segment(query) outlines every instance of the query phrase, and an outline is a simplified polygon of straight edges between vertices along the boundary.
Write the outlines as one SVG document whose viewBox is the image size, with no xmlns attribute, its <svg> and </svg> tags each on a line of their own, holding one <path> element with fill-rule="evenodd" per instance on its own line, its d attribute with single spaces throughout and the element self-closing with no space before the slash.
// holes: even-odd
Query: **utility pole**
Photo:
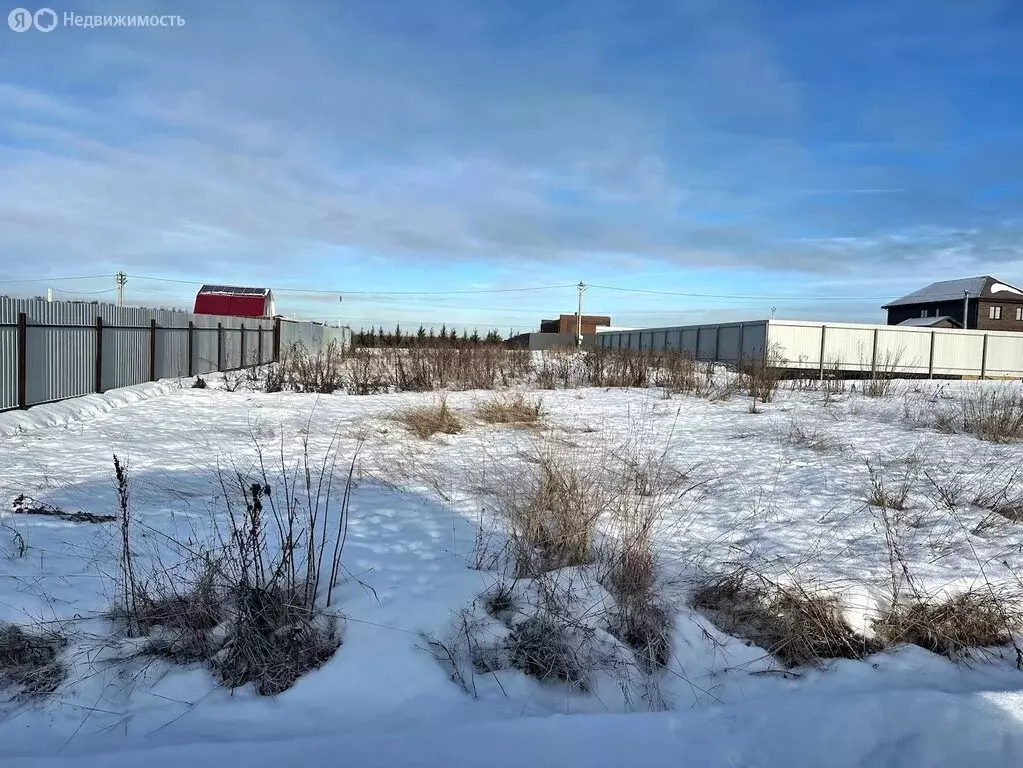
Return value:
<svg viewBox="0 0 1023 768">
<path fill-rule="evenodd" d="M 342 311 L 343 295 L 339 295 L 339 322 L 338 327 L 341 328 L 342 326 Z"/>
<path fill-rule="evenodd" d="M 969 326 L 968 324 L 969 306 L 969 290 L 965 288 L 964 293 L 964 313 L 963 328 L 968 330 Z"/>
<path fill-rule="evenodd" d="M 578 291 L 578 301 L 576 331 L 576 345 L 581 347 L 583 342 L 582 327 L 582 297 L 585 290 L 586 286 L 581 280 L 577 287 Z"/>
<path fill-rule="evenodd" d="M 117 306 L 123 306 L 124 294 L 124 286 L 127 281 L 127 275 L 122 271 L 118 271 L 115 276 L 115 282 L 117 289 Z"/>
<path fill-rule="evenodd" d="M 775 317 L 775 315 L 777 308 L 776 306 L 772 306 L 771 309 L 771 319 L 773 320 Z"/>
</svg>

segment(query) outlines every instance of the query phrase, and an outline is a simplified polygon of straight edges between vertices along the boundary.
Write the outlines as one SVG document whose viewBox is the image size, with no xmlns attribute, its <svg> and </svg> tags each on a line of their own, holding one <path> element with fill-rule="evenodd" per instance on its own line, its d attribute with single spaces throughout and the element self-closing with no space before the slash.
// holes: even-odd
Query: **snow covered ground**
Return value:
<svg viewBox="0 0 1023 768">
<path fill-rule="evenodd" d="M 1020 387 L 1018 383 L 901 383 L 889 398 L 785 390 L 754 414 L 743 396 L 722 403 L 694 397 L 663 398 L 660 390 L 575 389 L 540 393 L 550 426 L 540 431 L 472 423 L 464 433 L 419 440 L 391 417 L 400 409 L 437 402 L 437 395 L 324 396 L 181 388 L 167 382 L 0 416 L 0 500 L 23 494 L 64 510 L 109 514 L 116 508 L 112 453 L 130 465 L 133 506 L 147 553 L 160 553 L 165 541 L 204 541 L 210 536 L 219 471 L 252 470 L 258 443 L 296 459 L 306 438 L 314 455 L 322 455 L 336 433 L 342 458 L 361 448 L 344 564 L 349 574 L 334 605 L 344 617 L 344 643 L 331 660 L 276 698 L 220 688 L 206 668 L 133 657 L 104 616 L 117 597 L 118 527 L 6 513 L 0 531 L 0 621 L 61 625 L 71 631 L 70 677 L 45 703 L 5 702 L 0 721 L 0 764 L 15 766 L 201 766 L 243 761 L 250 766 L 291 764 L 520 766 L 527 765 L 1005 765 L 1023 762 L 1023 678 L 1009 649 L 959 664 L 913 646 L 809 669 L 785 670 L 763 650 L 723 634 L 685 603 L 694 579 L 748 561 L 779 579 L 813 580 L 840 597 L 851 625 L 865 632 L 885 597 L 892 571 L 877 515 L 868 505 L 872 465 L 890 487 L 906 484 L 910 500 L 902 545 L 922 588 L 958 590 L 982 584 L 1015 589 L 1023 563 L 1023 527 L 966 502 L 954 517 L 941 508 L 939 488 L 958 487 L 966 500 L 993 488 L 1018 488 L 1010 470 L 1023 465 L 1023 449 L 915 426 L 914 419 L 976 388 Z M 427 638 L 449 635 L 459 612 L 503 575 L 474 568 L 480 520 L 489 527 L 485 486 L 516 481 L 538 439 L 597 468 L 615 451 L 662 457 L 699 488 L 667 509 L 654 542 L 674 602 L 674 654 L 650 698 L 635 684 L 604 675 L 589 695 L 507 670 L 477 676 L 470 697 L 427 650 Z M 491 393 L 458 391 L 445 396 L 449 407 L 467 414 Z"/>
</svg>

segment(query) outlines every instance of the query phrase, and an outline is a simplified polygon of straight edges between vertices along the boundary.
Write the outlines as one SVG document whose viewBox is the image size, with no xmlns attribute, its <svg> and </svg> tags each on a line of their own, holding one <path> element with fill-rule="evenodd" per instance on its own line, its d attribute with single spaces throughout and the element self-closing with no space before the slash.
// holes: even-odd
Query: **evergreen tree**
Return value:
<svg viewBox="0 0 1023 768">
<path fill-rule="evenodd" d="M 440 342 L 446 342 L 448 338 L 448 334 L 446 324 L 442 324 L 442 329 L 441 327 L 439 338 Z"/>
<path fill-rule="evenodd" d="M 452 328 L 449 336 L 450 340 L 454 342 L 458 340 L 458 334 L 456 329 Z"/>
<path fill-rule="evenodd" d="M 418 330 L 416 336 L 418 342 L 421 346 L 425 341 L 427 337 L 425 328 L 421 325 Z"/>
<path fill-rule="evenodd" d="M 479 344 L 481 340 L 478 330 L 474 328 L 473 332 L 469 338 L 469 340 L 474 344 Z"/>
<path fill-rule="evenodd" d="M 492 345 L 501 344 L 502 342 L 502 338 L 499 332 L 496 329 L 489 331 L 485 339 L 485 343 Z"/>
<path fill-rule="evenodd" d="M 394 345 L 399 346 L 403 346 L 403 338 L 401 330 L 400 323 L 397 323 L 395 328 L 394 341 Z"/>
<path fill-rule="evenodd" d="M 435 338 L 436 338 L 434 328 L 431 326 L 428 333 L 428 342 L 431 347 L 434 346 Z"/>
</svg>

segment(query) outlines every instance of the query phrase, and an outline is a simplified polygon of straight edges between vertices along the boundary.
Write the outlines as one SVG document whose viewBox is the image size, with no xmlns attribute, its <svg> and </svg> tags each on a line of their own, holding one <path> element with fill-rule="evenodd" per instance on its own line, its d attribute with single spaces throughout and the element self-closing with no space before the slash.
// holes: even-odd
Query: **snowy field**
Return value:
<svg viewBox="0 0 1023 768">
<path fill-rule="evenodd" d="M 897 581 L 927 596 L 977 590 L 1012 596 L 1023 572 L 1023 523 L 993 512 L 994 501 L 1023 499 L 1014 471 L 1023 468 L 1023 447 L 934 429 L 930 417 L 980 392 L 1018 392 L 1019 382 L 897 382 L 887 397 L 870 398 L 851 382 L 833 394 L 783 387 L 752 414 L 749 398 L 664 397 L 660 389 L 573 389 L 527 393 L 532 402 L 542 398 L 543 424 L 530 428 L 484 423 L 473 414 L 494 392 L 451 392 L 444 402 L 465 424 L 462 432 L 416 438 L 395 415 L 440 402 L 437 393 L 354 396 L 228 391 L 212 379 L 207 389 L 170 381 L 0 416 L 0 496 L 6 505 L 21 493 L 48 509 L 116 515 L 115 453 L 128 467 L 131 508 L 142 569 L 168 563 L 222 535 L 226 521 L 217 518 L 225 479 L 255 476 L 260 456 L 292 468 L 306 450 L 317 461 L 335 451 L 341 475 L 357 455 L 341 575 L 330 608 L 340 616 L 341 646 L 327 662 L 278 696 L 259 696 L 250 685 L 228 690 L 201 663 L 181 664 L 139 653 L 139 640 L 121 635 L 107 614 L 119 601 L 121 530 L 116 522 L 83 523 L 45 515 L 5 513 L 0 519 L 0 621 L 64 631 L 68 675 L 48 698 L 1 697 L 0 765 L 45 768 L 60 766 L 369 765 L 1000 766 L 1023 764 L 1023 677 L 1010 644 L 952 659 L 913 645 L 894 645 L 861 659 L 830 659 L 797 668 L 722 630 L 692 607 L 692 594 L 709 579 L 744 565 L 776 583 L 810 585 L 836 598 L 850 627 L 868 638 Z M 479 606 L 502 583 L 526 604 L 543 586 L 518 578 L 502 558 L 507 528 L 498 509 L 535 470 L 538 452 L 561 457 L 587 478 L 599 478 L 614 466 L 642 464 L 657 517 L 650 536 L 658 572 L 657 594 L 670 613 L 670 657 L 661 668 L 645 670 L 602 623 L 613 600 L 585 565 L 561 568 L 556 579 L 583 602 L 568 609 L 603 653 L 586 686 L 533 678 L 516 668 L 467 666 L 458 649 L 464 628 L 495 637 L 509 630 Z M 868 503 L 879 492 L 906 498 L 891 510 Z"/>
</svg>

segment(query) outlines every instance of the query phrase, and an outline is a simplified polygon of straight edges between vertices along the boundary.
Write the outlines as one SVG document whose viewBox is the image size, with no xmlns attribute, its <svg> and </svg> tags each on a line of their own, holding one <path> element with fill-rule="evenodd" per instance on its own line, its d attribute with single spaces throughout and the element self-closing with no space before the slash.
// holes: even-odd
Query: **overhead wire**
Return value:
<svg viewBox="0 0 1023 768">
<path fill-rule="evenodd" d="M 8 278 L 0 279 L 0 283 L 17 283 L 48 282 L 78 280 L 107 279 L 113 278 L 114 274 L 105 274 L 103 275 L 77 276 L 55 277 L 29 278 Z"/>
</svg>

